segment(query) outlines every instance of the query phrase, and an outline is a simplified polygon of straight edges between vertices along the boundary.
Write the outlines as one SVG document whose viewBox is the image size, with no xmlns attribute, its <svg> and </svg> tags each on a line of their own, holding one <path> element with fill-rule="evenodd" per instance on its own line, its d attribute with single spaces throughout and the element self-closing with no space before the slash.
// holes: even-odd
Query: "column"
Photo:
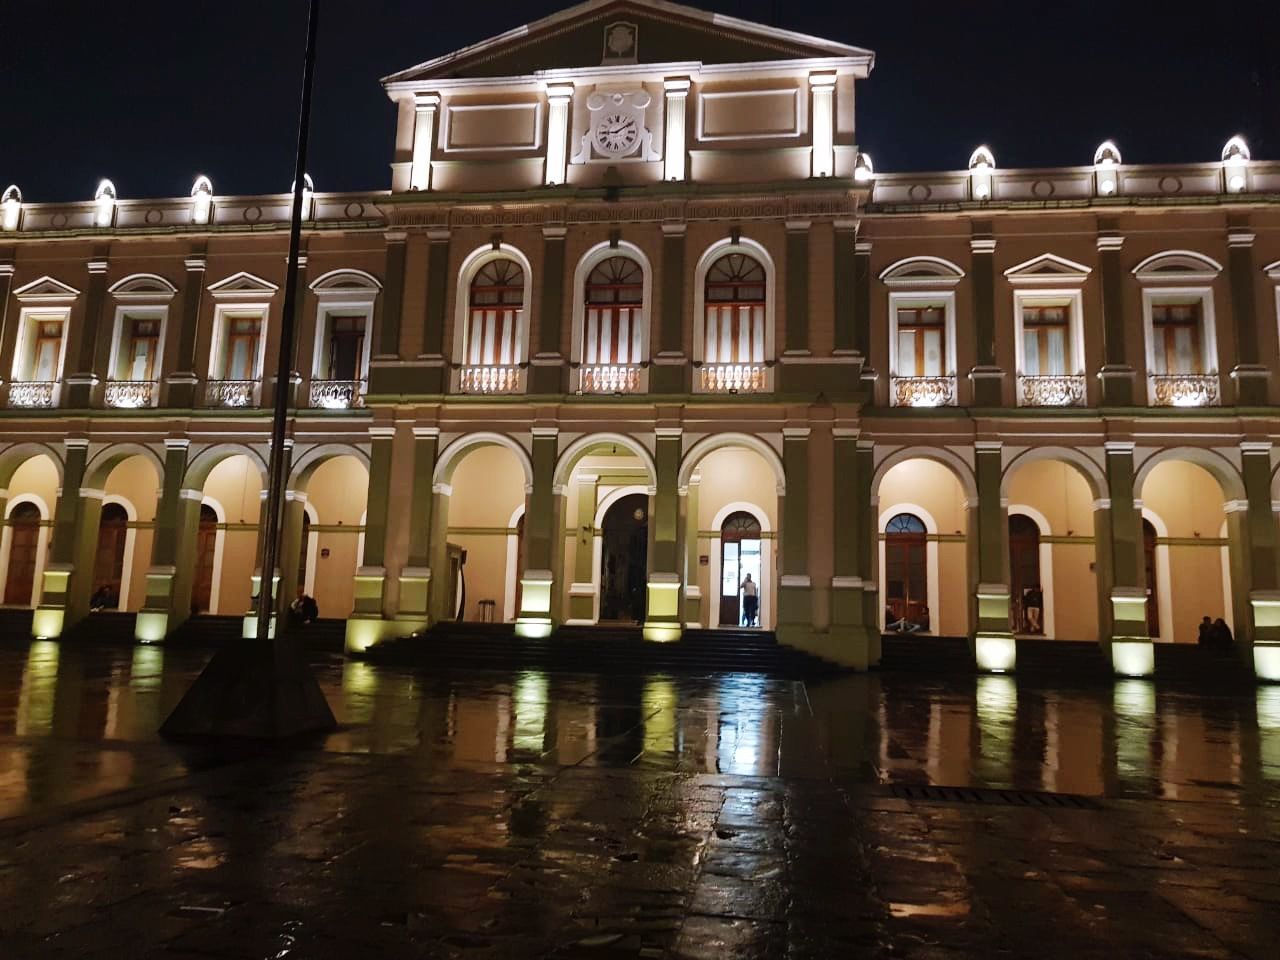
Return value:
<svg viewBox="0 0 1280 960">
<path fill-rule="evenodd" d="M 795 427 L 783 429 L 783 458 L 786 492 L 780 499 L 779 511 L 781 516 L 777 628 L 778 642 L 804 648 L 811 643 L 813 625 L 812 588 L 808 567 L 809 473 L 809 427 Z"/>
<path fill-rule="evenodd" d="M 189 611 L 190 595 L 190 572 L 194 564 L 194 556 L 182 566 L 188 573 L 185 598 L 179 606 L 178 578 L 181 540 L 190 527 L 192 534 L 189 538 L 194 552 L 194 531 L 198 524 L 200 492 L 195 490 L 195 500 L 183 498 L 190 440 L 184 438 L 166 438 L 164 469 L 160 494 L 156 509 L 151 561 L 146 576 L 147 589 L 144 603 L 135 620 L 135 639 L 144 642 L 161 642 L 186 616 L 184 605 Z"/>
<path fill-rule="evenodd" d="M 873 650 L 872 634 L 878 635 L 878 621 L 867 622 L 866 617 L 864 566 L 861 555 L 866 552 L 866 537 L 873 524 L 871 518 L 871 473 L 864 470 L 871 458 L 859 456 L 857 428 L 833 427 L 833 561 L 831 627 L 832 653 L 844 664 L 864 671 L 870 665 Z"/>
<path fill-rule="evenodd" d="M 9 318 L 10 293 L 15 269 L 11 260 L 13 248 L 0 248 L 0 355 L 5 361 L 5 369 L 12 369 L 13 345 L 16 338 L 16 321 L 11 324 Z M 4 379 L 0 375 L 0 383 Z"/>
<path fill-rule="evenodd" d="M 199 253 L 185 259 L 186 276 L 176 315 L 170 317 L 169 323 L 176 324 L 177 346 L 173 361 L 173 370 L 163 378 L 168 398 L 161 401 L 162 405 L 172 408 L 189 409 L 196 405 L 196 391 L 202 371 L 197 366 L 196 348 L 199 317 L 204 288 L 206 261 L 202 247 Z"/>
<path fill-rule="evenodd" d="M 785 354 L 804 356 L 809 355 L 808 309 L 809 305 L 809 221 L 786 221 L 785 301 L 786 305 L 785 336 Z"/>
<path fill-rule="evenodd" d="M 687 393 L 690 389 L 688 361 L 684 349 L 685 269 L 687 224 L 683 223 L 663 223 L 662 228 L 663 235 L 662 256 L 659 277 L 659 313 L 651 313 L 658 322 L 655 352 L 650 370 L 649 391 L 656 394 Z"/>
<path fill-rule="evenodd" d="M 1231 227 L 1228 234 L 1228 270 L 1231 288 L 1231 311 L 1237 349 L 1237 362 L 1231 373 L 1235 383 L 1237 404 L 1244 406 L 1259 406 L 1267 403 L 1269 368 L 1260 362 L 1259 334 L 1255 292 L 1255 273 L 1253 249 L 1255 234 L 1248 226 L 1247 216 L 1241 215 L 1239 224 Z"/>
<path fill-rule="evenodd" d="M 830 177 L 834 171 L 834 89 L 837 75 L 833 72 L 809 74 L 809 82 L 812 93 L 812 177 Z"/>
<path fill-rule="evenodd" d="M 451 253 L 450 232 L 446 227 L 428 230 L 428 240 L 426 308 L 423 320 L 423 352 L 420 358 L 427 366 L 417 374 L 421 379 L 420 389 L 422 393 L 441 394 L 447 390 L 447 361 L 443 340 L 446 323 L 446 304 L 451 279 L 449 262 Z"/>
<path fill-rule="evenodd" d="M 657 481 L 650 520 L 652 534 L 647 589 L 646 619 L 643 630 L 644 639 L 658 641 L 678 640 L 682 633 L 679 534 L 679 505 L 678 476 L 680 464 L 682 431 L 681 427 L 658 427 L 655 432 L 656 440 L 655 458 Z"/>
<path fill-rule="evenodd" d="M 434 149 L 435 115 L 441 99 L 437 93 L 416 94 L 414 99 L 415 113 L 413 151 L 410 178 L 410 191 L 425 191 L 431 189 L 431 162 Z"/>
<path fill-rule="evenodd" d="M 856 547 L 857 573 L 863 584 L 863 608 L 862 621 L 868 633 L 868 664 L 879 664 L 881 657 L 881 640 L 880 618 L 883 607 L 879 589 L 879 563 L 878 498 L 872 487 L 875 470 L 875 444 L 873 440 L 859 438 L 856 443 L 857 473 L 858 480 L 857 495 L 866 505 L 866 509 L 853 511 L 857 522 L 855 543 Z"/>
<path fill-rule="evenodd" d="M 682 181 L 686 179 L 686 115 L 687 97 L 690 86 L 689 78 L 666 78 L 664 82 L 665 102 L 664 135 L 664 181 Z"/>
<path fill-rule="evenodd" d="M 1115 220 L 1103 217 L 1099 222 L 1099 231 L 1096 243 L 1099 254 L 1099 276 L 1102 298 L 1102 324 L 1104 363 L 1099 372 L 1102 388 L 1102 403 L 1106 406 L 1131 406 L 1134 402 L 1134 385 L 1135 371 L 1127 359 L 1125 342 L 1126 328 L 1123 291 L 1125 279 L 1120 253 L 1125 238 L 1117 232 Z"/>
<path fill-rule="evenodd" d="M 389 630 L 384 613 L 384 601 L 386 570 L 385 557 L 391 486 L 391 470 L 395 427 L 390 425 L 369 426 L 371 446 L 363 562 L 356 571 L 354 583 L 354 608 L 346 629 L 346 648 L 350 653 L 364 650 L 385 637 Z"/>
<path fill-rule="evenodd" d="M 546 162 L 544 181 L 545 185 L 560 185 L 565 183 L 569 127 L 571 115 L 571 105 L 574 88 L 571 83 L 547 85 L 548 111 L 548 124 Z"/>
<path fill-rule="evenodd" d="M 699 582 L 700 567 L 699 511 L 700 485 L 692 476 L 688 487 L 680 489 L 681 522 L 684 532 L 685 567 L 684 578 L 684 627 L 697 629 L 703 625 L 702 594 Z"/>
<path fill-rule="evenodd" d="M 560 503 L 563 499 L 563 491 L 555 487 L 555 471 L 558 449 L 558 427 L 536 427 L 532 428 L 533 483 L 529 495 L 525 526 L 525 568 L 521 583 L 521 608 L 516 624 L 516 634 L 528 637 L 548 636 L 553 629 L 552 604 L 554 581 L 555 552 L 558 548 L 563 554 L 563 523 Z"/>
<path fill-rule="evenodd" d="M 974 636 L 974 654 L 979 669 L 992 672 L 1012 672 L 1016 663 L 1016 644 L 1010 628 L 1010 593 L 1007 568 L 1008 548 L 1007 506 L 1001 499 L 1002 465 L 1002 443 L 998 441 L 975 441 L 975 474 L 978 494 L 977 503 L 970 508 L 968 519 L 968 536 L 971 571 L 970 578 L 976 581 L 974 590 L 977 621 Z"/>
<path fill-rule="evenodd" d="M 37 638 L 56 639 L 80 617 L 86 613 L 91 588 L 87 585 L 92 573 L 93 556 L 96 546 L 96 527 L 101 511 L 102 491 L 82 490 L 88 458 L 88 438 L 69 437 L 64 440 L 65 460 L 61 487 L 58 496 L 48 557 L 42 576 L 41 601 L 33 614 L 32 632 Z M 85 545 L 86 514 L 91 514 L 94 535 Z M 84 602 L 77 606 L 76 600 L 81 594 Z"/>
<path fill-rule="evenodd" d="M 1108 441 L 1104 444 L 1110 500 L 1106 518 L 1110 548 L 1109 558 L 1111 615 L 1110 649 L 1113 666 L 1117 674 L 1124 676 L 1150 676 L 1154 671 L 1154 652 L 1147 626 L 1147 592 L 1140 509 L 1134 498 L 1135 485 L 1134 444 L 1130 441 Z"/>
<path fill-rule="evenodd" d="M 969 374 L 972 382 L 974 404 L 978 406 L 997 407 L 1002 405 L 1002 384 L 1004 372 L 998 365 L 995 348 L 996 336 L 994 290 L 994 253 L 996 245 L 990 221 L 973 221 L 971 228 L 971 281 L 972 285 L 975 363 Z"/>
<path fill-rule="evenodd" d="M 860 317 L 856 292 L 856 275 L 858 264 L 856 240 L 857 221 L 839 220 L 834 222 L 834 288 L 833 292 L 834 308 L 834 353 L 838 355 L 858 355 L 857 328 Z"/>
<path fill-rule="evenodd" d="M 538 323 L 537 350 L 532 360 L 532 372 L 528 392 L 536 394 L 563 393 L 567 388 L 565 364 L 561 346 L 565 281 L 565 238 L 568 230 L 562 226 L 548 226 L 543 228 L 543 269 L 540 313 L 537 319 Z"/>
<path fill-rule="evenodd" d="M 595 535 L 594 520 L 598 499 L 598 475 L 579 472 L 578 478 L 577 522 L 575 536 L 576 546 L 573 576 L 569 591 L 569 609 L 566 623 L 578 625 L 588 625 L 595 622 L 595 606 L 597 594 L 597 585 L 594 574 L 594 545 Z"/>
<path fill-rule="evenodd" d="M 1244 551 L 1241 564 L 1232 563 L 1234 581 L 1237 566 L 1243 567 L 1243 579 L 1248 590 L 1250 621 L 1246 626 L 1237 616 L 1236 640 L 1239 645 L 1252 641 L 1252 666 L 1259 679 L 1271 682 L 1280 682 L 1280 572 L 1276 514 L 1271 497 L 1272 449 L 1270 441 L 1246 441 L 1241 444 L 1242 464 L 1247 506 L 1243 516 L 1238 512 L 1228 516 L 1232 553 Z M 1237 535 L 1236 524 L 1244 527 L 1243 536 Z"/>
<path fill-rule="evenodd" d="M 432 486 L 439 445 L 439 428 L 432 426 L 413 426 L 413 465 L 407 563 L 401 568 L 399 579 L 399 606 L 395 618 L 411 630 L 422 630 L 430 624 L 430 591 L 432 579 L 431 533 L 433 518 L 434 494 Z"/>
<path fill-rule="evenodd" d="M 64 369 L 65 388 L 60 405 L 66 408 L 86 408 L 90 406 L 95 388 L 100 380 L 96 366 L 99 349 L 98 342 L 109 322 L 104 316 L 107 297 L 107 278 L 108 262 L 105 255 L 106 246 L 95 247 L 94 256 L 87 264 L 89 279 L 86 289 L 84 312 L 77 324 L 73 316 L 66 332 L 68 339 Z M 107 329 L 108 349 L 110 333 Z"/>
</svg>

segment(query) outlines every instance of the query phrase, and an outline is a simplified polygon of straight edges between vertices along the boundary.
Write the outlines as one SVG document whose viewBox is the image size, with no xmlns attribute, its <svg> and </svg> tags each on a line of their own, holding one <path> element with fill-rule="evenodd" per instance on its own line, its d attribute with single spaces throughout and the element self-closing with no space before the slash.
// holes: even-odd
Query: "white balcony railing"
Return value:
<svg viewBox="0 0 1280 960">
<path fill-rule="evenodd" d="M 126 409 L 148 407 L 152 406 L 155 394 L 155 381 L 110 380 L 105 384 L 104 403 L 109 407 Z"/>
<path fill-rule="evenodd" d="M 494 394 L 515 393 L 520 392 L 521 380 L 521 369 L 517 366 L 462 366 L 459 371 L 459 391 L 463 393 Z"/>
<path fill-rule="evenodd" d="M 1024 406 L 1053 407 L 1082 406 L 1085 402 L 1086 378 L 1082 375 L 1025 375 L 1019 377 L 1019 403 Z"/>
<path fill-rule="evenodd" d="M 14 381 L 9 384 L 8 403 L 10 407 L 31 408 L 53 408 L 55 404 L 56 381 Z"/>
<path fill-rule="evenodd" d="M 639 392 L 641 388 L 641 367 L 637 365 L 612 365 L 608 366 L 584 366 L 579 369 L 579 392 L 598 394 L 622 394 Z"/>
<path fill-rule="evenodd" d="M 937 376 L 933 377 L 894 377 L 890 380 L 894 404 L 900 406 L 925 407 L 952 406 L 956 404 L 956 378 L 952 376 Z"/>
<path fill-rule="evenodd" d="M 700 388 L 701 392 L 722 393 L 768 392 L 767 367 L 762 364 L 712 364 L 699 367 Z"/>
<path fill-rule="evenodd" d="M 1217 375 L 1177 374 L 1173 375 L 1151 375 L 1153 405 L 1183 407 L 1213 406 L 1219 404 L 1219 380 Z"/>
<path fill-rule="evenodd" d="M 208 407 L 240 408 L 249 407 L 254 404 L 254 397 L 257 381 L 249 380 L 209 380 L 206 385 L 205 400 Z"/>
<path fill-rule="evenodd" d="M 363 407 L 366 384 L 365 380 L 311 380 L 309 404 L 312 408 L 333 409 L 346 409 Z"/>
</svg>

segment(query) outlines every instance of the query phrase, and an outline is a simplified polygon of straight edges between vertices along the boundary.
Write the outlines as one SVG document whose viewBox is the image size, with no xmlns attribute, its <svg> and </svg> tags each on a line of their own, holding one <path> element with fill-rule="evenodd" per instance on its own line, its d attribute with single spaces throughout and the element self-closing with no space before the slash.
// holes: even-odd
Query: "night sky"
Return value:
<svg viewBox="0 0 1280 960">
<path fill-rule="evenodd" d="M 1183 3 L 1020 3 L 980 0 L 945 5 L 911 0 L 870 3 L 793 0 L 703 0 L 704 7 L 873 49 L 878 57 L 870 80 L 859 85 L 858 140 L 881 171 L 963 168 L 974 145 L 987 141 L 1000 167 L 1086 164 L 1101 139 L 1115 138 L 1127 163 L 1215 161 L 1227 136 L 1243 132 L 1256 158 L 1280 159 L 1280 4 L 1272 0 L 1202 3 L 1186 16 Z M 112 177 L 121 198 L 186 195 L 197 172 L 209 174 L 219 195 L 284 191 L 291 179 L 306 0 L 141 0 L 112 4 L 43 0 L 2 0 L 0 15 L 0 186 L 16 181 L 28 201 L 90 199 L 99 177 Z M 550 0 L 429 3 L 422 0 L 323 0 L 310 169 L 319 191 L 387 189 L 395 112 L 378 84 L 379 77 L 535 19 L 566 5 Z"/>
</svg>

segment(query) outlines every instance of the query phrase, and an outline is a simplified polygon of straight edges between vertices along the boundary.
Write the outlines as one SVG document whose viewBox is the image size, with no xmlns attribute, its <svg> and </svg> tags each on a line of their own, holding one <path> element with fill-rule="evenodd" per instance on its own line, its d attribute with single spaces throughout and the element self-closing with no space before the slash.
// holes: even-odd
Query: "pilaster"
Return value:
<svg viewBox="0 0 1280 960">
<path fill-rule="evenodd" d="M 872 663 L 873 634 L 878 634 L 876 621 L 866 621 L 865 585 L 860 555 L 865 552 L 867 531 L 873 529 L 871 497 L 871 474 L 865 470 L 870 458 L 859 456 L 857 429 L 835 427 L 833 439 L 834 500 L 832 513 L 833 531 L 833 574 L 831 584 L 831 625 L 832 655 L 838 657 L 841 663 L 864 670 Z"/>
<path fill-rule="evenodd" d="M 1097 242 L 1100 281 L 1102 297 L 1102 329 L 1104 353 L 1104 364 L 1099 372 L 1102 388 L 1103 406 L 1132 406 L 1134 402 L 1134 388 L 1135 372 L 1127 356 L 1125 337 L 1126 329 L 1123 292 L 1125 280 L 1120 253 L 1125 238 L 1118 233 L 1114 220 L 1105 218 L 1100 221 Z"/>
<path fill-rule="evenodd" d="M 362 650 L 381 638 L 385 630 L 385 587 L 386 575 L 385 558 L 392 473 L 392 461 L 395 426 L 382 424 L 369 427 L 371 449 L 363 560 L 355 574 L 353 612 L 347 623 L 346 648 L 350 651 Z"/>
<path fill-rule="evenodd" d="M 181 594 L 178 572 L 183 538 L 198 525 L 200 494 L 197 490 L 194 501 L 183 497 L 190 441 L 184 438 L 167 438 L 165 442 L 165 458 L 161 489 L 156 511 L 151 561 L 146 576 L 147 589 L 144 604 L 135 621 L 135 639 L 144 642 L 158 642 L 163 640 L 188 616 L 190 599 L 190 581 L 188 572 L 185 597 Z M 189 562 L 183 565 L 188 571 L 194 564 Z"/>
<path fill-rule="evenodd" d="M 377 355 L 380 359 L 399 360 L 404 288 L 407 235 L 405 231 L 390 231 L 385 234 L 386 243 L 383 292 L 379 300 Z"/>
<path fill-rule="evenodd" d="M 779 565 L 777 636 L 781 643 L 803 648 L 809 645 L 813 630 L 812 588 L 808 560 L 808 529 L 810 506 L 809 461 L 809 427 L 792 427 L 783 430 L 783 459 L 786 490 L 779 506 L 781 517 L 781 555 Z"/>
<path fill-rule="evenodd" d="M 161 401 L 163 406 L 181 409 L 189 409 L 195 406 L 197 388 L 201 374 L 197 365 L 196 348 L 200 313 L 205 283 L 206 260 L 203 246 L 185 260 L 186 274 L 177 317 L 170 317 L 171 322 L 176 322 L 177 346 L 172 372 L 164 378 L 168 398 Z"/>
<path fill-rule="evenodd" d="M 565 241 L 567 229 L 561 226 L 543 227 L 543 266 L 541 306 L 537 320 L 537 351 L 533 358 L 529 381 L 529 392 L 535 394 L 548 394 L 563 393 L 567 388 L 565 363 L 561 350 L 565 279 Z"/>
<path fill-rule="evenodd" d="M 422 355 L 418 358 L 426 363 L 425 368 L 414 368 L 412 376 L 419 381 L 410 392 L 441 394 L 447 390 L 447 370 L 444 337 L 447 297 L 450 281 L 451 235 L 449 229 L 433 229 L 428 231 L 428 245 L 426 270 L 427 282 L 425 312 L 423 318 Z"/>
<path fill-rule="evenodd" d="M 680 464 L 682 430 L 678 427 L 659 427 L 656 431 L 656 454 L 657 486 L 650 519 L 652 527 L 652 549 L 649 561 L 644 637 L 650 640 L 666 641 L 678 639 L 682 632 L 680 604 L 681 588 L 679 553 L 679 509 L 678 476 Z"/>
<path fill-rule="evenodd" d="M 995 348 L 996 334 L 994 280 L 994 255 L 996 244 L 990 221 L 974 221 L 972 225 L 970 278 L 971 282 L 973 310 L 975 365 L 970 371 L 974 404 L 978 406 L 994 407 L 1002 405 L 1004 371 L 999 366 Z"/>
<path fill-rule="evenodd" d="M 429 605 L 432 576 L 431 536 L 434 500 L 433 479 L 439 449 L 439 429 L 432 426 L 414 426 L 413 431 L 413 467 L 407 563 L 401 568 L 399 578 L 399 607 L 395 618 L 414 629 L 424 628 L 430 624 Z"/>
<path fill-rule="evenodd" d="M 1008 531 L 1007 510 L 1001 496 L 1002 468 L 1002 443 L 998 441 L 976 441 L 975 446 L 975 475 L 978 497 L 969 512 L 969 540 L 973 574 L 977 575 L 974 589 L 976 620 L 974 636 L 974 654 L 979 669 L 997 673 L 1012 672 L 1016 665 L 1016 645 L 1010 626 L 1010 594 L 1008 570 Z"/>
<path fill-rule="evenodd" d="M 38 638 L 52 639 L 58 637 L 88 611 L 89 587 L 85 585 L 91 576 L 96 537 L 86 544 L 85 530 L 91 522 L 95 531 L 101 513 L 102 492 L 83 488 L 88 458 L 88 439 L 81 437 L 68 437 L 64 440 L 65 454 L 62 482 L 55 511 L 48 559 L 42 575 L 41 600 L 33 616 L 32 633 Z M 84 602 L 76 603 L 82 594 Z"/>
<path fill-rule="evenodd" d="M 554 427 L 534 427 L 532 431 L 533 482 L 526 511 L 525 536 L 525 565 L 521 585 L 521 608 L 516 624 L 516 634 L 532 637 L 549 635 L 553 628 L 552 601 L 555 587 L 553 570 L 556 564 L 554 552 L 558 547 L 563 554 L 562 531 L 563 527 L 562 512 L 563 491 L 555 489 L 554 478 L 558 449 L 558 429 Z"/>
<path fill-rule="evenodd" d="M 84 312 L 77 325 L 73 319 L 68 329 L 67 336 L 66 367 L 72 371 L 65 375 L 61 404 L 64 408 L 85 409 L 91 405 L 94 391 L 101 379 L 96 366 L 99 352 L 109 349 L 110 330 L 106 331 L 108 346 L 104 350 L 98 345 L 104 330 L 110 323 L 104 319 L 107 298 L 107 272 L 109 267 L 106 245 L 97 245 L 87 267 L 89 276 L 85 292 Z"/>
<path fill-rule="evenodd" d="M 804 356 L 810 353 L 809 310 L 810 234 L 811 222 L 801 220 L 786 222 L 785 319 L 785 353 Z"/>
<path fill-rule="evenodd" d="M 1237 349 L 1237 362 L 1231 373 L 1235 386 L 1237 403 L 1244 407 L 1267 404 L 1269 367 L 1261 362 L 1260 341 L 1255 292 L 1255 262 L 1253 250 L 1255 234 L 1249 226 L 1247 215 L 1237 215 L 1228 233 L 1228 269 L 1231 292 L 1231 313 Z"/>
<path fill-rule="evenodd" d="M 670 394 L 687 392 L 690 388 L 690 369 L 683 342 L 685 290 L 686 225 L 682 223 L 668 223 L 662 225 L 663 237 L 661 271 L 660 319 L 658 345 L 650 370 L 649 389 L 653 394 Z"/>
<path fill-rule="evenodd" d="M 567 622 L 585 625 L 595 622 L 595 607 L 597 588 L 594 576 L 594 543 L 595 535 L 594 520 L 598 497 L 598 476 L 579 473 L 578 480 L 576 546 L 573 576 L 569 591 L 569 608 Z"/>
<path fill-rule="evenodd" d="M 1135 483 L 1134 444 L 1128 441 L 1107 441 L 1105 445 L 1108 485 L 1110 500 L 1108 512 L 1109 525 L 1111 586 L 1111 630 L 1109 641 L 1112 663 L 1117 674 L 1125 676 L 1150 676 L 1154 671 L 1154 651 L 1147 625 L 1148 595 L 1145 576 L 1144 546 L 1140 511 L 1134 500 Z"/>
<path fill-rule="evenodd" d="M 440 100 L 439 95 L 434 93 L 422 93 L 416 95 L 414 99 L 415 114 L 413 148 L 410 176 L 410 189 L 416 191 L 425 191 L 431 188 L 431 165 L 435 141 L 435 119 Z"/>
<path fill-rule="evenodd" d="M 684 548 L 685 554 L 684 571 L 684 624 L 686 628 L 697 628 L 703 626 L 703 609 L 701 588 L 699 583 L 700 561 L 698 527 L 699 513 L 700 483 L 691 478 L 689 486 L 681 492 L 681 521 L 684 532 Z"/>
<path fill-rule="evenodd" d="M 1246 629 L 1242 630 L 1241 618 L 1237 616 L 1236 642 L 1238 646 L 1252 645 L 1251 662 L 1256 675 L 1264 681 L 1280 682 L 1280 550 L 1278 546 L 1277 521 L 1271 498 L 1272 450 L 1270 442 L 1245 442 L 1241 444 L 1242 466 L 1247 506 L 1243 516 L 1237 511 L 1228 515 L 1229 528 L 1238 523 L 1245 528 L 1239 531 L 1230 530 L 1234 552 L 1243 552 L 1242 563 L 1248 606 Z M 1233 568 L 1233 580 L 1238 576 Z"/>
</svg>

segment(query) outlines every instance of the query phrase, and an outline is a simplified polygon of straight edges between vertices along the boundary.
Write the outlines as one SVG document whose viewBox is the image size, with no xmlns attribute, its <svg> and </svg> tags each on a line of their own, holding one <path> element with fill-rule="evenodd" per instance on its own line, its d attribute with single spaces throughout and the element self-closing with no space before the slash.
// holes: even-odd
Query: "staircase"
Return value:
<svg viewBox="0 0 1280 960">
<path fill-rule="evenodd" d="M 1016 671 L 1017 675 L 1051 680 L 1110 681 L 1114 676 L 1111 662 L 1099 643 L 1095 642 L 1042 639 L 1018 639 L 1016 643 Z"/>
<path fill-rule="evenodd" d="M 477 668 L 506 669 L 525 666 L 567 672 L 640 673 L 654 671 L 681 673 L 747 672 L 794 677 L 834 673 L 838 668 L 819 659 L 779 645 L 773 632 L 754 630 L 688 630 L 680 640 L 665 643 L 644 641 L 640 627 L 620 625 L 562 626 L 549 638 L 517 638 L 511 624 L 448 623 L 436 625 L 427 632 L 372 647 L 362 655 L 371 661 L 441 668 Z"/>
<path fill-rule="evenodd" d="M 1223 687 L 1254 686 L 1257 681 L 1251 668 L 1234 649 L 1226 650 L 1191 644 L 1158 643 L 1154 644 L 1156 682 L 1199 687 Z"/>
<path fill-rule="evenodd" d="M 217 647 L 231 643 L 242 635 L 243 625 L 243 616 L 235 616 L 199 614 L 191 617 L 174 630 L 165 641 L 167 645 L 177 645 Z"/>
<path fill-rule="evenodd" d="M 974 673 L 977 668 L 966 637 L 939 637 L 892 633 L 882 635 L 882 654 L 878 669 L 885 671 L 921 673 Z"/>
<path fill-rule="evenodd" d="M 33 611 L 29 608 L 0 608 L 0 643 L 19 643 L 24 644 L 32 639 L 32 627 Z"/>
<path fill-rule="evenodd" d="M 95 643 L 132 645 L 135 641 L 136 612 L 103 611 L 92 612 L 65 631 L 61 639 L 66 642 L 82 644 Z"/>
</svg>

